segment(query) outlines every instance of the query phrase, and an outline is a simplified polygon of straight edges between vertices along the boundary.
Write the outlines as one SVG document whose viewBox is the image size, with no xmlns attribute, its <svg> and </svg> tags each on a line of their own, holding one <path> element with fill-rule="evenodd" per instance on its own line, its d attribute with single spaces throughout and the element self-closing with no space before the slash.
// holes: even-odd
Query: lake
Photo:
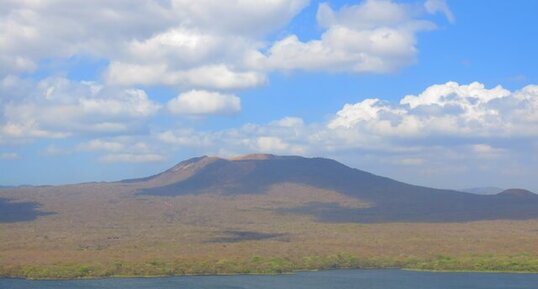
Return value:
<svg viewBox="0 0 538 289">
<path fill-rule="evenodd" d="M 348 288 L 359 289 L 497 289 L 538 289 L 538 274 L 481 273 L 450 273 L 418 272 L 399 270 L 331 270 L 333 271 L 310 272 L 300 272 L 295 274 L 275 275 L 247 275 L 225 276 L 196 276 L 153 278 L 116 278 L 92 280 L 35 281 L 16 279 L 0 279 L 0 289 L 51 289 L 55 288 L 76 289 L 170 289 L 174 288 L 189 289 L 274 289 L 344 289 Z"/>
</svg>

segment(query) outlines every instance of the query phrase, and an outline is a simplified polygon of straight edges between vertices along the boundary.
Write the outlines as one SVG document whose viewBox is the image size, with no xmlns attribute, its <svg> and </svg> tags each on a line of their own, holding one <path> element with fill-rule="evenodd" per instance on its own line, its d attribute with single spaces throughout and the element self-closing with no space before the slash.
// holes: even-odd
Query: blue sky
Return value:
<svg viewBox="0 0 538 289">
<path fill-rule="evenodd" d="M 53 184 L 114 180 L 149 175 L 163 170 L 184 159 L 199 155 L 229 156 L 256 152 L 331 157 L 351 166 L 412 183 L 448 188 L 459 188 L 481 186 L 522 187 L 538 191 L 535 171 L 538 167 L 538 60 L 536 1 L 329 1 L 285 0 L 251 3 L 239 1 L 174 1 L 140 2 L 135 8 L 130 1 L 95 1 L 82 5 L 70 2 L 1 1 L 0 19 L 0 185 Z"/>
</svg>

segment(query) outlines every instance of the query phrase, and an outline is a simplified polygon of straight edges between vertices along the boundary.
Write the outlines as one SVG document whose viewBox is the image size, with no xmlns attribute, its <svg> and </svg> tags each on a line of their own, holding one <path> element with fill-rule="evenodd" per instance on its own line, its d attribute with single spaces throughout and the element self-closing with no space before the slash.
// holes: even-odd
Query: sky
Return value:
<svg viewBox="0 0 538 289">
<path fill-rule="evenodd" d="M 375 0 L 354 1 L 262 0 L 156 0 L 78 1 L 0 0 L 0 185 L 42 185 L 116 180 L 156 174 L 183 160 L 200 155 L 232 156 L 251 152 L 333 158 L 349 166 L 415 184 L 454 189 L 488 186 L 525 188 L 538 192 L 538 43 L 538 1 L 442 0 L 403 1 Z"/>
</svg>

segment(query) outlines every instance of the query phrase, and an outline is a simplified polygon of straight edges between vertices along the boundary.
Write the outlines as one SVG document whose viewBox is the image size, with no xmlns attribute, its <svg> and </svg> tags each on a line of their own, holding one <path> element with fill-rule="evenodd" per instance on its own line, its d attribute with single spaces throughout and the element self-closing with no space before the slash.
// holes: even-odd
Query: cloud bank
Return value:
<svg viewBox="0 0 538 289">
<path fill-rule="evenodd" d="M 465 138 L 470 137 L 538 137 L 538 119 L 536 113 L 538 109 L 538 85 L 530 85 L 513 92 L 498 86 L 487 90 L 482 83 L 474 82 L 468 85 L 460 85 L 454 81 L 443 84 L 431 86 L 418 95 L 408 95 L 402 98 L 397 106 L 378 99 L 367 99 L 354 104 L 346 104 L 327 126 L 332 129 L 342 128 L 359 130 L 364 133 L 390 137 L 403 138 L 409 137 L 413 138 L 437 136 L 449 136 Z"/>
<path fill-rule="evenodd" d="M 177 0 L 167 1 L 96 1 L 80 3 L 65 0 L 53 1 L 2 1 L 0 17 L 0 143 L 10 143 L 41 138 L 62 138 L 85 134 L 100 136 L 128 134 L 147 130 L 146 120 L 162 112 L 161 107 L 165 106 L 172 114 L 204 116 L 233 114 L 241 111 L 240 98 L 230 91 L 260 86 L 268 83 L 268 74 L 277 71 L 302 70 L 335 71 L 358 73 L 379 73 L 395 71 L 414 62 L 417 54 L 416 37 L 417 32 L 436 28 L 434 23 L 424 19 L 428 13 L 447 12 L 449 8 L 440 1 L 425 1 L 424 6 L 400 4 L 387 0 L 368 0 L 357 4 L 334 9 L 324 2 L 318 6 L 317 23 L 322 29 L 319 39 L 300 40 L 298 35 L 291 34 L 269 41 L 267 36 L 281 30 L 310 3 L 306 0 L 246 1 L 237 0 L 223 1 L 204 0 L 200 1 Z M 89 81 L 72 80 L 62 74 L 54 75 L 54 70 L 45 77 L 23 77 L 37 71 L 46 63 L 51 67 L 74 57 L 88 57 L 102 60 L 106 63 L 100 79 Z M 165 103 L 159 103 L 146 93 L 146 87 L 168 86 L 181 91 L 177 97 Z M 264 147 L 284 147 L 278 140 L 262 138 L 259 142 Z"/>
<path fill-rule="evenodd" d="M 0 108 L 0 142 L 11 142 L 19 140 L 38 138 L 63 138 L 74 135 L 89 134 L 103 135 L 112 134 L 130 134 L 145 127 L 144 121 L 153 116 L 160 110 L 161 105 L 151 100 L 143 90 L 137 89 L 111 88 L 92 82 L 81 82 L 71 81 L 65 78 L 47 78 L 38 82 L 27 81 L 14 77 L 4 79 L 0 86 L 0 93 L 13 96 L 9 99 L 5 99 Z"/>
<path fill-rule="evenodd" d="M 4 1 L 0 21 L 0 76 L 35 71 L 43 60 L 67 59 L 79 55 L 106 59 L 109 63 L 104 74 L 104 80 L 111 85 L 163 85 L 193 88 L 220 89 L 239 89 L 266 84 L 267 72 L 299 69 L 303 70 L 342 71 L 357 73 L 394 71 L 414 62 L 416 57 L 416 34 L 421 31 L 435 29 L 434 23 L 423 18 L 428 14 L 440 11 L 451 17 L 447 6 L 441 1 L 426 1 L 423 7 L 397 3 L 386 0 L 369 0 L 335 10 L 325 3 L 318 5 L 317 24 L 323 29 L 320 38 L 303 41 L 293 34 L 268 42 L 267 36 L 282 29 L 310 3 L 306 0 L 246 1 L 235 0 L 223 1 L 204 0 L 200 1 L 175 0 L 169 1 L 95 1 L 84 3 L 62 0 L 58 1 Z"/>
<path fill-rule="evenodd" d="M 211 92 L 202 90 L 190 90 L 179 95 L 167 103 L 167 107 L 169 111 L 175 114 L 197 115 L 218 114 L 232 114 L 237 112 L 241 109 L 240 98 L 234 95 L 228 94 L 223 94 L 215 92 Z"/>
</svg>

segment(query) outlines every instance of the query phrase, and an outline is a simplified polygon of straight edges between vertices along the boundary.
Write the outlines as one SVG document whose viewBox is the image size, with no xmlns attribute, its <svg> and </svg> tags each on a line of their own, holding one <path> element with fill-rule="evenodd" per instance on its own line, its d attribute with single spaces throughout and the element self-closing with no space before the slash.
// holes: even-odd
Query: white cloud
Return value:
<svg viewBox="0 0 538 289">
<path fill-rule="evenodd" d="M 258 2 L 244 1 L 173 1 L 171 9 L 176 16 L 178 21 L 165 30 L 157 31 L 150 38 L 136 39 L 127 42 L 127 54 L 113 60 L 106 73 L 106 78 L 109 83 L 125 85 L 139 84 L 150 85 L 160 84 L 187 87 L 221 89 L 238 89 L 263 85 L 266 81 L 265 72 L 247 65 L 260 55 L 259 49 L 263 48 L 263 36 L 283 26 L 307 4 L 307 0 L 279 0 Z M 218 25 L 214 25 L 217 18 Z"/>
<path fill-rule="evenodd" d="M 152 85 L 156 84 L 203 87 L 222 89 L 237 89 L 258 86 L 266 82 L 265 75 L 254 71 L 235 71 L 222 64 L 196 67 L 188 70 L 175 70 L 169 67 L 165 64 L 133 64 L 114 62 L 109 67 L 106 76 L 109 83 L 123 85 L 132 85 L 137 84 Z"/>
<path fill-rule="evenodd" d="M 15 142 L 21 139 L 36 138 L 64 138 L 70 135 L 69 133 L 65 132 L 57 132 L 49 130 L 40 129 L 37 124 L 33 123 L 17 123 L 7 122 L 9 123 L 0 124 L 0 144 L 7 143 Z"/>
<path fill-rule="evenodd" d="M 313 129 L 307 127 L 303 127 L 303 123 L 302 119 L 294 117 L 288 117 L 275 121 L 265 125 L 247 124 L 237 128 L 211 132 L 207 131 L 199 131 L 188 129 L 167 130 L 158 134 L 157 137 L 160 141 L 172 146 L 172 148 L 182 148 L 201 149 L 206 153 L 211 153 L 225 155 L 230 155 L 248 152 L 258 152 L 262 151 L 267 153 L 302 154 L 306 152 L 304 145 Z"/>
<path fill-rule="evenodd" d="M 318 23 L 326 30 L 319 39 L 303 42 L 294 34 L 272 44 L 267 56 L 258 59 L 258 65 L 267 69 L 276 69 L 291 70 L 295 69 L 329 71 L 342 71 L 358 73 L 372 72 L 376 73 L 391 72 L 414 62 L 417 53 L 416 42 L 416 34 L 421 31 L 434 29 L 436 25 L 431 22 L 415 18 L 415 12 L 412 7 L 405 4 L 399 4 L 385 0 L 368 0 L 356 5 L 346 6 L 335 12 L 327 3 L 320 4 L 317 14 Z"/>
<path fill-rule="evenodd" d="M 163 155 L 150 153 L 142 154 L 119 153 L 117 154 L 108 154 L 100 157 L 99 161 L 106 163 L 137 163 L 158 162 L 162 161 L 165 159 Z"/>
<path fill-rule="evenodd" d="M 65 0 L 57 1 L 2 1 L 2 8 L 0 12 L 0 73 L 34 70 L 41 59 L 66 58 L 75 55 L 93 55 L 101 57 L 115 56 L 121 49 L 125 40 L 130 39 L 150 36 L 157 30 L 167 27 L 173 18 L 162 2 L 152 1 L 129 1 L 125 0 L 107 1 L 76 2 Z"/>
<path fill-rule="evenodd" d="M 447 19 L 452 23 L 456 20 L 453 14 L 445 0 L 427 0 L 424 5 L 428 12 L 433 14 L 434 13 L 440 12 L 444 14 Z"/>
<path fill-rule="evenodd" d="M 221 54 L 231 53 L 227 47 L 218 47 L 224 44 L 225 39 L 220 36 L 201 31 L 190 30 L 183 27 L 179 27 L 157 34 L 150 38 L 142 41 L 138 40 L 133 40 L 129 45 L 129 52 L 134 56 L 140 57 L 142 61 L 149 63 L 166 59 L 172 60 L 177 64 L 185 65 L 187 67 L 198 64 L 209 58 L 214 57 L 213 54 Z M 229 42 L 236 48 L 241 48 L 239 46 L 248 45 L 244 38 L 239 38 Z"/>
<path fill-rule="evenodd" d="M 167 103 L 168 110 L 175 114 L 197 115 L 218 114 L 233 114 L 241 110 L 240 98 L 234 95 L 202 90 L 190 90 L 179 95 Z"/>
<path fill-rule="evenodd" d="M 141 121 L 153 115 L 160 109 L 160 105 L 150 100 L 144 91 L 137 89 L 119 89 L 102 86 L 92 82 L 78 82 L 70 81 L 64 78 L 48 78 L 36 83 L 14 79 L 9 80 L 8 85 L 0 86 L 0 92 L 5 97 L 0 108 L 0 134 L 3 139 L 46 138 L 60 138 L 79 133 L 128 133 L 141 127 Z M 12 86 L 21 89 L 12 96 Z"/>
<path fill-rule="evenodd" d="M 186 128 L 153 130 L 150 142 L 147 135 L 136 139 L 122 139 L 117 137 L 99 138 L 79 145 L 75 150 L 86 151 L 115 152 L 111 155 L 133 154 L 154 155 L 158 152 L 186 148 L 204 153 L 227 154 L 254 152 L 292 153 L 311 155 L 344 155 L 348 152 L 365 151 L 375 154 L 387 154 L 391 164 L 414 165 L 432 165 L 439 156 L 421 154 L 436 145 L 436 153 L 448 155 L 472 155 L 478 159 L 503 159 L 512 154 L 510 143 L 518 139 L 533 140 L 538 137 L 538 86 L 530 85 L 514 91 L 498 86 L 489 88 L 478 82 L 463 85 L 453 82 L 429 86 L 417 95 L 406 95 L 394 103 L 376 99 L 368 99 L 345 105 L 327 123 L 305 123 L 301 118 L 287 117 L 264 124 L 246 124 L 240 127 L 213 131 L 203 131 Z M 121 96 L 109 98 L 102 88 L 91 83 L 72 83 L 49 79 L 38 85 L 42 93 L 38 97 L 41 110 L 31 109 L 25 113 L 29 107 L 24 100 L 17 102 L 10 100 L 6 106 L 8 112 L 1 115 L 6 121 L 2 125 L 2 135 L 14 138 L 33 137 L 64 137 L 84 131 L 89 131 L 89 127 L 96 126 L 95 130 L 122 125 L 125 130 L 115 135 L 125 134 L 136 128 L 136 124 L 154 113 L 159 105 L 152 107 L 142 92 L 126 93 Z M 196 115 L 237 112 L 240 108 L 240 99 L 233 95 L 199 90 L 191 90 L 180 95 L 169 102 L 166 107 L 175 114 Z M 119 102 L 115 105 L 99 104 L 107 107 L 98 111 L 97 106 L 80 104 L 98 102 L 104 99 Z M 70 97 L 74 93 L 84 96 L 82 100 L 73 101 Z M 128 99 L 134 99 L 135 104 L 140 102 L 144 105 L 130 105 Z"/>
<path fill-rule="evenodd" d="M 475 101 L 486 103 L 493 99 L 507 97 L 511 92 L 499 86 L 487 90 L 484 85 L 478 82 L 474 82 L 468 85 L 460 85 L 455 82 L 448 82 L 444 84 L 434 85 L 429 87 L 418 96 L 410 95 L 404 97 L 400 102 L 402 104 L 407 104 L 413 109 L 422 105 L 432 105 L 439 104 L 443 105 L 461 104 L 467 107 L 471 106 Z"/>
<path fill-rule="evenodd" d="M 253 1 L 236 0 L 224 1 L 202 0 L 193 1 L 187 0 L 172 0 L 172 9 L 176 11 L 178 18 L 182 19 L 186 25 L 193 24 L 203 29 L 212 30 L 221 33 L 228 33 L 232 32 L 243 35 L 257 35 L 270 32 L 285 25 L 300 11 L 310 2 L 307 0 L 287 0 Z M 218 25 L 215 25 L 215 21 L 218 21 Z"/>
<path fill-rule="evenodd" d="M 125 147 L 122 143 L 113 141 L 107 141 L 99 139 L 95 139 L 88 142 L 80 144 L 78 147 L 79 150 L 84 151 L 100 151 L 98 150 L 115 152 L 124 150 Z"/>
<path fill-rule="evenodd" d="M 0 36 L 3 41 L 0 42 L 1 55 L 20 63 L 27 61 L 34 63 L 42 57 L 67 57 L 78 54 L 87 54 L 108 57 L 119 57 L 119 52 L 130 40 L 143 41 L 172 28 L 213 32 L 219 34 L 243 35 L 247 36 L 267 33 L 283 26 L 304 7 L 309 3 L 305 0 L 252 1 L 214 1 L 210 0 L 184 1 L 180 0 L 168 1 L 133 1 L 129 0 L 105 1 L 94 1 L 81 3 L 65 0 L 57 1 L 3 1 L 0 13 Z"/>
<path fill-rule="evenodd" d="M 244 1 L 240 0 L 218 1 L 209 0 L 137 1 L 95 1 L 80 3 L 64 0 L 52 1 L 7 1 L 0 12 L 0 76 L 35 70 L 42 59 L 59 60 L 81 55 L 104 59 L 110 62 L 105 74 L 109 84 L 132 85 L 165 85 L 198 88 L 231 89 L 259 86 L 266 82 L 266 73 L 272 70 L 304 69 L 309 70 L 365 72 L 384 72 L 393 71 L 414 62 L 416 55 L 416 32 L 434 28 L 433 23 L 420 19 L 421 15 L 411 5 L 399 4 L 386 0 L 368 0 L 356 5 L 346 6 L 335 12 L 326 3 L 319 6 L 317 17 L 319 24 L 326 30 L 320 39 L 303 42 L 293 35 L 272 43 L 265 40 L 269 35 L 286 26 L 310 1 L 303 0 Z M 424 10 L 433 13 L 440 11 L 448 15 L 450 11 L 445 2 L 428 0 Z"/>
<path fill-rule="evenodd" d="M 309 0 L 290 0 L 252 1 L 234 0 L 224 1 L 200 0 L 146 1 L 142 0 L 94 1 L 81 3 L 65 0 L 52 1 L 3 1 L 0 13 L 0 77 L 13 73 L 35 70 L 43 59 L 53 60 L 64 59 L 79 55 L 108 59 L 111 64 L 108 80 L 118 83 L 188 85 L 208 87 L 242 87 L 263 84 L 264 77 L 242 66 L 244 59 L 261 48 L 265 36 L 283 27 L 308 4 Z M 230 83 L 220 83 L 213 78 L 198 79 L 199 71 L 218 66 L 213 72 L 222 73 L 224 78 L 237 77 Z M 162 83 L 158 77 L 127 77 L 134 67 L 143 73 L 163 70 L 162 76 L 169 73 L 173 76 Z"/>
<path fill-rule="evenodd" d="M 257 150 L 261 152 L 268 152 L 266 151 L 275 152 L 280 152 L 278 151 L 288 152 L 289 150 L 289 144 L 286 143 L 280 138 L 272 136 L 261 136 L 256 139 Z"/>
<path fill-rule="evenodd" d="M 166 155 L 168 150 L 159 145 L 147 135 L 133 135 L 131 136 L 116 136 L 99 138 L 80 143 L 72 148 L 68 148 L 58 149 L 58 153 L 87 153 L 92 156 L 95 156 L 99 162 L 106 163 L 135 163 L 156 162 L 166 160 Z M 44 152 L 50 154 L 49 148 Z M 53 147 L 52 154 L 57 150 Z"/>
<path fill-rule="evenodd" d="M 470 146 L 471 152 L 474 154 L 478 155 L 479 157 L 493 159 L 499 158 L 504 154 L 507 152 L 503 149 L 496 148 L 488 144 L 484 144 L 480 143 L 481 144 L 474 144 Z"/>
<path fill-rule="evenodd" d="M 285 117 L 281 119 L 273 122 L 271 123 L 274 125 L 283 127 L 296 128 L 302 127 L 304 125 L 304 121 L 300 118 L 296 117 Z"/>
<path fill-rule="evenodd" d="M 211 87 L 221 89 L 244 88 L 258 86 L 266 82 L 266 79 L 264 75 L 258 72 L 252 71 L 236 71 L 230 70 L 226 65 L 213 65 L 209 66 L 204 66 L 193 69 L 186 72 L 178 72 L 173 76 L 177 79 L 185 79 L 185 82 L 197 87 Z"/>
<path fill-rule="evenodd" d="M 418 95 L 409 95 L 402 98 L 399 105 L 395 105 L 376 99 L 367 99 L 355 104 L 346 104 L 336 115 L 327 126 L 332 129 L 350 129 L 359 131 L 366 135 L 386 136 L 402 138 L 411 137 L 446 136 L 463 137 L 493 137 L 538 136 L 538 118 L 535 113 L 538 108 L 538 86 L 532 85 L 527 86 L 520 90 L 511 92 L 499 86 L 488 89 L 481 83 L 475 82 L 468 85 L 460 85 L 455 82 L 448 82 L 444 84 L 431 86 Z"/>
</svg>

